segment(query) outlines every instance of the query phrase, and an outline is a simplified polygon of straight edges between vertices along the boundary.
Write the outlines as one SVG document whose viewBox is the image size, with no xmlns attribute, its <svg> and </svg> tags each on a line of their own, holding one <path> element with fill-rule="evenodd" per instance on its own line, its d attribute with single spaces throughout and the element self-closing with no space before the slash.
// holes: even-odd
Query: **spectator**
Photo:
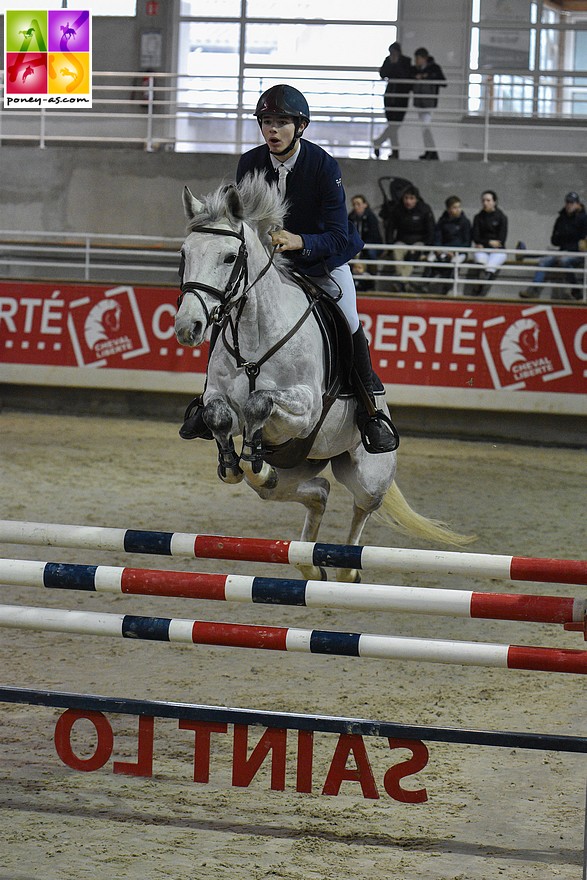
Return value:
<svg viewBox="0 0 587 880">
<path fill-rule="evenodd" d="M 413 185 L 409 185 L 403 192 L 400 201 L 391 208 L 389 220 L 388 231 L 391 241 L 394 245 L 394 256 L 396 260 L 412 260 L 425 259 L 426 254 L 410 251 L 409 246 L 416 244 L 423 245 L 430 245 L 434 243 L 435 226 L 433 212 L 429 205 L 423 201 L 417 188 Z M 396 274 L 406 277 L 412 274 L 413 266 L 404 264 L 395 267 Z M 416 293 L 417 288 L 406 284 L 405 289 Z"/>
<path fill-rule="evenodd" d="M 364 195 L 358 194 L 353 196 L 351 201 L 353 208 L 347 217 L 356 229 L 359 236 L 365 244 L 382 244 L 382 238 L 377 217 L 370 207 Z M 356 263 L 351 267 L 354 275 L 361 275 L 365 273 L 376 274 L 376 266 L 366 266 L 362 263 Z M 377 260 L 377 250 L 365 248 L 358 255 L 357 260 Z M 358 281 L 355 276 L 355 286 L 357 291 L 369 290 L 370 286 L 367 281 Z"/>
<path fill-rule="evenodd" d="M 426 48 L 421 47 L 416 50 L 411 74 L 413 79 L 418 81 L 413 85 L 413 103 L 418 112 L 419 119 L 422 124 L 423 139 L 426 152 L 418 157 L 421 159 L 430 160 L 438 160 L 438 155 L 430 126 L 432 118 L 432 110 L 437 107 L 439 88 L 445 86 L 445 77 L 441 68 L 435 61 L 434 57 L 429 54 Z"/>
<path fill-rule="evenodd" d="M 440 246 L 442 250 L 431 255 L 436 262 L 446 264 L 430 266 L 429 277 L 452 278 L 454 271 L 452 267 L 455 263 L 463 263 L 466 259 L 466 254 L 459 252 L 458 247 L 471 247 L 472 233 L 471 223 L 463 211 L 460 198 L 456 195 L 452 195 L 445 200 L 445 210 L 436 224 L 435 231 L 434 244 Z M 433 286 L 429 285 L 429 292 L 440 294 L 447 294 L 453 284 L 444 282 Z"/>
<path fill-rule="evenodd" d="M 566 194 L 563 207 L 559 212 L 555 221 L 550 242 L 561 251 L 580 252 L 580 242 L 587 239 L 587 214 L 578 194 L 574 191 Z M 542 257 L 539 261 L 539 268 L 535 273 L 533 279 L 534 286 L 521 291 L 519 295 L 523 298 L 540 298 L 541 286 L 545 280 L 545 269 L 556 266 L 568 269 L 575 268 L 580 265 L 585 258 L 580 256 L 561 256 L 553 255 Z M 582 299 L 580 290 L 565 291 L 560 289 L 555 289 L 554 298 L 563 299 Z M 574 284 L 574 276 L 570 272 L 567 276 L 569 284 Z"/>
<path fill-rule="evenodd" d="M 408 105 L 411 82 L 399 82 L 395 80 L 410 80 L 412 75 L 409 56 L 402 55 L 401 46 L 397 41 L 389 46 L 389 54 L 384 61 L 379 72 L 380 77 L 387 80 L 384 98 L 385 117 L 388 123 L 386 127 L 374 141 L 373 145 L 375 157 L 379 158 L 380 148 L 385 141 L 389 140 L 391 147 L 390 159 L 399 159 L 398 140 L 398 133 L 400 125 L 404 118 Z"/>
<path fill-rule="evenodd" d="M 507 256 L 504 250 L 507 236 L 508 222 L 507 216 L 497 207 L 498 198 L 495 192 L 491 190 L 486 190 L 481 194 L 482 210 L 474 216 L 472 237 L 474 246 L 479 249 L 474 254 L 474 262 L 485 268 L 478 268 L 469 273 L 469 278 L 490 280 L 495 279 L 500 267 L 505 263 Z M 469 294 L 473 296 L 485 296 L 489 290 L 490 284 L 478 284 L 471 287 Z"/>
</svg>

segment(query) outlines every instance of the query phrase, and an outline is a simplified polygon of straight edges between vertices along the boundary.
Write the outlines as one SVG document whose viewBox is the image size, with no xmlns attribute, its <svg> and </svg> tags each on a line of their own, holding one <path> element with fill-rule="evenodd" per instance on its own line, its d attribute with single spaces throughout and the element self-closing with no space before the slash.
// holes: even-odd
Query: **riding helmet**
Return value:
<svg viewBox="0 0 587 880">
<path fill-rule="evenodd" d="M 305 120 L 309 125 L 310 121 L 310 110 L 305 97 L 299 90 L 287 84 L 278 84 L 265 91 L 258 100 L 254 115 L 260 120 L 263 115 L 279 115 L 290 116 L 297 120 Z"/>
</svg>

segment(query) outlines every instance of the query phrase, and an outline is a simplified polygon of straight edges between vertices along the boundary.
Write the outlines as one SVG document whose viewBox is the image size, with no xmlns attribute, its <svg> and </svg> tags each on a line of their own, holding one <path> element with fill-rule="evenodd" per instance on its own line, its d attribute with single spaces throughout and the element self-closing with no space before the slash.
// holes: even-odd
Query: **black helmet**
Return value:
<svg viewBox="0 0 587 880">
<path fill-rule="evenodd" d="M 259 99 L 254 114 L 260 123 L 260 117 L 264 115 L 283 115 L 293 117 L 297 121 L 302 119 L 310 124 L 310 113 L 308 104 L 303 94 L 295 88 L 287 84 L 280 84 L 270 88 L 263 93 Z"/>
</svg>

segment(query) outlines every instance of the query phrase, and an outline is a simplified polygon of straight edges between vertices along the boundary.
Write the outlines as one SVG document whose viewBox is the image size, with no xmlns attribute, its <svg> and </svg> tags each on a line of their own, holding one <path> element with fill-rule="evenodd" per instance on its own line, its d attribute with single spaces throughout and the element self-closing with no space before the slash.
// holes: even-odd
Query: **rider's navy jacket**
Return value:
<svg viewBox="0 0 587 880">
<path fill-rule="evenodd" d="M 304 246 L 302 250 L 285 253 L 299 271 L 309 275 L 321 275 L 325 273 L 325 267 L 330 270 L 346 263 L 357 255 L 364 245 L 355 228 L 348 219 L 340 168 L 336 160 L 320 147 L 302 138 L 299 143 L 299 155 L 292 170 L 286 177 L 286 194 L 290 205 L 285 222 L 285 228 L 291 232 L 302 236 Z M 268 145 L 262 145 L 245 153 L 238 163 L 236 178 L 238 183 L 247 174 L 256 170 L 263 172 L 268 182 L 277 185 L 278 175 L 272 166 Z"/>
</svg>

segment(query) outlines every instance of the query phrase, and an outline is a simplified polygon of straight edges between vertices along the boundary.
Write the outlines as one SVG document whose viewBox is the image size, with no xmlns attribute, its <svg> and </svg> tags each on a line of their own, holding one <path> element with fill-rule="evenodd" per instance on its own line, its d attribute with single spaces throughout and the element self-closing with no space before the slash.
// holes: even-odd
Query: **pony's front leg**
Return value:
<svg viewBox="0 0 587 880">
<path fill-rule="evenodd" d="M 275 469 L 263 460 L 263 442 L 278 444 L 292 438 L 307 436 L 319 417 L 321 409 L 321 396 L 316 402 L 309 386 L 293 386 L 288 389 L 277 389 L 256 391 L 249 395 L 243 408 L 244 420 L 244 437 L 241 461 L 246 473 L 246 480 L 255 488 L 261 487 L 272 488 L 276 485 L 278 477 Z"/>
<path fill-rule="evenodd" d="M 236 418 L 235 414 L 226 401 L 220 398 L 215 398 L 205 406 L 203 416 L 205 422 L 212 432 L 217 443 L 218 451 L 218 476 L 226 483 L 235 484 L 241 482 L 244 475 L 239 463 L 239 457 L 234 449 L 233 432 L 235 430 Z"/>
<path fill-rule="evenodd" d="M 255 489 L 263 488 L 271 490 L 277 485 L 278 478 L 275 469 L 263 460 L 263 427 L 272 413 L 274 404 L 271 392 L 261 391 L 250 395 L 244 406 L 244 417 L 245 421 L 241 461 L 247 482 Z"/>
</svg>

